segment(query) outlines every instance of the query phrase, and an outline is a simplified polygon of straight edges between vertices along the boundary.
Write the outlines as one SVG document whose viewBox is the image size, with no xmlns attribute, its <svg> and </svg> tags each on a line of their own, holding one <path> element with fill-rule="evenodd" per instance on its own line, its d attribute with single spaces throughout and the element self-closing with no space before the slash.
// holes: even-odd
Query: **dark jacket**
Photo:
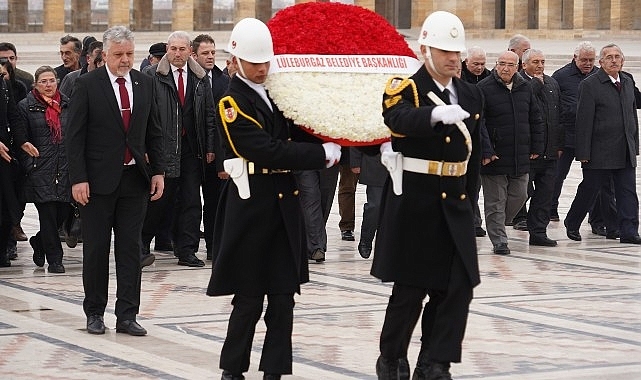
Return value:
<svg viewBox="0 0 641 380">
<path fill-rule="evenodd" d="M 589 160 L 581 166 L 588 169 L 624 169 L 628 163 L 633 167 L 637 166 L 636 157 L 639 153 L 639 136 L 637 112 L 635 107 L 634 86 L 630 76 L 620 72 L 619 77 L 623 89 L 619 93 L 608 75 L 603 69 L 599 69 L 596 73 L 579 84 L 579 93 L 576 124 L 577 125 L 575 151 L 576 161 Z"/>
<path fill-rule="evenodd" d="M 381 155 L 379 150 L 375 155 L 364 154 L 362 150 L 356 147 L 352 147 L 349 154 L 350 160 L 350 168 L 360 168 L 360 173 L 358 177 L 358 182 L 368 186 L 376 186 L 380 187 L 384 186 L 388 176 L 388 172 L 384 165 L 381 162 Z"/>
<path fill-rule="evenodd" d="M 47 106 L 36 99 L 31 92 L 17 105 L 25 127 L 16 129 L 14 133 L 15 146 L 19 147 L 26 142 L 33 144 L 39 151 L 39 157 L 32 157 L 20 150 L 18 154 L 19 161 L 26 176 L 23 187 L 23 201 L 31 203 L 41 203 L 55 201 L 68 203 L 71 199 L 71 185 L 69 180 L 68 165 L 64 143 L 64 128 L 62 132 L 63 137 L 61 143 L 52 143 L 50 129 L 47 125 L 45 119 L 45 113 Z M 62 125 L 67 124 L 69 99 L 62 93 L 61 98 L 61 113 L 60 118 Z"/>
<path fill-rule="evenodd" d="M 221 122 L 218 110 L 218 104 L 226 92 L 229 86 L 230 77 L 216 66 L 211 70 L 212 78 L 212 89 L 214 104 L 215 121 L 214 142 L 214 151 L 216 155 L 216 159 L 212 164 L 216 165 L 216 171 L 219 172 L 223 171 L 223 160 L 225 155 L 222 143 L 223 136 L 221 134 Z"/>
<path fill-rule="evenodd" d="M 165 171 L 162 131 L 158 121 L 154 102 L 155 94 L 153 79 L 135 70 L 131 70 L 130 74 L 133 85 L 133 101 L 131 117 L 128 130 L 124 130 L 122 115 L 106 67 L 105 65 L 79 77 L 74 84 L 74 100 L 70 102 L 68 123 L 62 126 L 66 133 L 65 143 L 69 167 L 70 184 L 89 182 L 91 194 L 105 195 L 113 193 L 119 185 L 124 168 L 125 148 L 129 149 L 136 162 L 136 166 L 146 180 L 150 183 L 152 175 L 162 175 Z"/>
<path fill-rule="evenodd" d="M 0 158 L 0 219 L 1 223 L 17 224 L 20 220 L 22 212 L 20 207 L 15 188 L 15 177 L 18 171 L 16 166 L 17 162 L 14 160 L 10 163 Z M 22 123 L 13 95 L 6 81 L 0 79 L 0 141 L 8 148 L 10 148 L 12 139 L 10 130 L 23 128 Z"/>
<path fill-rule="evenodd" d="M 529 172 L 531 154 L 543 154 L 544 127 L 540 111 L 531 86 L 519 73 L 515 73 L 512 79 L 513 85 L 511 91 L 494 70 L 491 76 L 481 81 L 478 85 L 486 99 L 484 111 L 485 117 L 485 123 L 490 141 L 484 144 L 484 150 L 492 149 L 490 155 L 496 155 L 500 158 L 481 167 L 481 175 L 521 175 Z M 484 158 L 489 155 L 484 151 Z"/>
<path fill-rule="evenodd" d="M 561 93 L 561 103 L 560 122 L 565 132 L 565 137 L 564 146 L 574 148 L 575 140 L 575 129 L 579 83 L 599 69 L 595 67 L 587 74 L 583 74 L 577 66 L 573 59 L 571 62 L 555 71 L 552 75 L 559 85 Z"/>
<path fill-rule="evenodd" d="M 293 173 L 249 174 L 250 199 L 240 199 L 235 182 L 228 180 L 223 185 L 214 230 L 215 251 L 211 277 L 207 290 L 208 295 L 241 294 L 246 295 L 283 294 L 299 292 L 301 283 L 307 282 L 309 278 L 303 218 L 295 179 Z M 291 124 L 273 102 L 271 110 L 258 94 L 236 75 L 231 81 L 227 94 L 221 101 L 220 115 L 222 119 L 225 150 L 228 158 L 242 157 L 252 164 L 256 172 L 261 173 L 261 169 L 320 169 L 325 167 L 325 152 L 320 144 L 289 141 Z"/>
<path fill-rule="evenodd" d="M 486 68 L 484 70 L 481 74 L 482 75 L 477 75 L 473 74 L 467 67 L 464 59 L 461 64 L 462 64 L 461 75 L 461 79 L 469 83 L 476 84 L 482 80 L 490 75 L 491 71 Z"/>
<path fill-rule="evenodd" d="M 422 288 L 447 289 L 450 278 L 450 268 L 454 255 L 458 255 L 463 263 L 471 286 L 475 286 L 480 282 L 474 226 L 473 200 L 479 176 L 479 135 L 482 112 L 483 97 L 478 88 L 457 78 L 453 78 L 459 105 L 472 115 L 464 121 L 472 140 L 472 154 L 467 165 L 467 174 L 459 177 L 424 174 L 403 171 L 403 195 L 397 196 L 392 190 L 392 182 L 388 180 L 382 196 L 380 215 L 371 274 L 385 282 L 391 281 Z M 383 97 L 383 115 L 385 123 L 392 132 L 392 146 L 394 151 L 400 152 L 406 157 L 452 162 L 463 162 L 467 157 L 468 151 L 464 136 L 455 125 L 445 125 L 438 122 L 433 128 L 429 122 L 435 104 L 426 96 L 430 92 L 440 92 L 426 68 L 422 66 L 409 80 L 400 78 L 391 81 Z"/>
<path fill-rule="evenodd" d="M 548 160 L 557 160 L 558 156 L 558 151 L 564 147 L 565 141 L 565 133 L 560 122 L 560 89 L 556 80 L 549 76 L 544 74 L 543 82 L 537 79 L 532 78 L 523 71 L 521 73 L 523 78 L 529 81 L 535 96 L 544 124 L 544 154 L 533 161 Z"/>
<path fill-rule="evenodd" d="M 154 76 L 156 87 L 156 101 L 164 138 L 165 161 L 167 165 L 166 178 L 176 178 L 180 176 L 180 162 L 182 151 L 183 127 L 187 132 L 186 138 L 194 137 L 192 149 L 205 167 L 206 161 L 206 153 L 215 153 L 215 119 L 214 100 L 210 84 L 205 71 L 194 59 L 190 57 L 186 66 L 188 73 L 186 86 L 185 105 L 181 106 L 178 96 L 176 86 L 168 59 L 165 55 L 158 63 L 144 68 L 143 73 Z"/>
</svg>

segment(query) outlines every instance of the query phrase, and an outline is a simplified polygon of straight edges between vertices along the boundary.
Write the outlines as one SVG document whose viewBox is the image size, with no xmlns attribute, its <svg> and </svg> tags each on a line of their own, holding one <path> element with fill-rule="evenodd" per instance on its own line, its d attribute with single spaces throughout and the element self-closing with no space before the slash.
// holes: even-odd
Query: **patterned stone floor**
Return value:
<svg viewBox="0 0 641 380">
<path fill-rule="evenodd" d="M 641 247 L 623 244 L 592 235 L 587 224 L 582 227 L 584 242 L 569 241 L 559 221 L 550 224 L 549 236 L 560 240 L 557 248 L 528 247 L 526 233 L 508 228 L 512 253 L 508 258 L 493 255 L 488 237 L 478 239 L 482 284 L 476 288 L 464 344 L 463 362 L 451 368 L 456 379 L 641 379 Z M 0 377 L 14 379 L 46 378 L 51 379 L 202 379 L 219 377 L 218 361 L 230 309 L 230 297 L 211 298 L 204 294 L 211 270 L 210 265 L 197 269 L 179 267 L 171 254 L 156 252 L 157 262 L 144 270 L 140 322 L 149 332 L 149 336 L 137 338 L 115 333 L 113 274 L 110 282 L 112 286 L 106 320 L 108 331 L 103 337 L 86 334 L 82 310 L 81 245 L 74 249 L 65 248 L 66 274 L 52 275 L 33 265 L 29 243 L 19 243 L 19 257 L 10 268 L 0 269 Z M 336 206 L 327 225 L 330 237 L 328 260 L 323 264 L 310 264 L 311 282 L 303 286 L 302 295 L 296 297 L 294 336 L 294 379 L 373 379 L 380 330 L 390 287 L 369 276 L 370 260 L 362 260 L 356 250 L 356 242 L 340 241 Z M 262 377 L 257 369 L 265 327 L 261 320 L 258 325 L 248 380 Z M 574 167 L 562 199 L 561 217 L 566 213 L 578 182 L 579 171 Z M 29 205 L 22 225 L 29 236 L 37 231 L 36 209 Z M 413 365 L 419 346 L 418 329 L 410 347 L 410 360 Z M 359 186 L 357 193 L 357 215 L 364 200 L 364 188 Z M 198 255 L 204 259 L 204 242 Z"/>
<path fill-rule="evenodd" d="M 528 247 L 526 233 L 508 228 L 512 254 L 506 258 L 493 255 L 488 237 L 478 239 L 482 283 L 475 290 L 464 346 L 463 363 L 452 365 L 454 379 L 523 380 L 634 380 L 641 379 L 641 247 L 623 244 L 592 235 L 586 222 L 582 228 L 583 242 L 569 241 L 560 222 L 550 223 L 549 236 L 560 241 L 557 248 Z M 11 268 L 0 268 L 0 379 L 219 379 L 218 361 L 230 309 L 230 297 L 211 298 L 204 295 L 212 264 L 196 269 L 179 267 L 171 254 L 156 252 L 157 262 L 144 270 L 140 322 L 149 332 L 149 336 L 138 338 L 115 333 L 114 301 L 115 281 L 113 258 L 110 300 L 105 321 L 109 329 L 104 336 L 87 335 L 82 307 L 81 246 L 65 250 L 66 274 L 54 275 L 34 266 L 30 245 L 20 242 L 18 258 Z M 329 243 L 328 260 L 323 264 L 310 264 L 311 282 L 302 287 L 302 295 L 296 297 L 294 336 L 294 374 L 290 379 L 375 379 L 374 366 L 378 353 L 378 339 L 390 288 L 369 275 L 371 261 L 361 259 L 356 250 L 356 242 L 341 241 L 338 226 L 338 212 L 335 206 L 328 224 Z M 19 46 L 22 68 L 33 72 L 43 61 L 58 64 L 57 48 L 58 34 L 0 35 Z M 568 58 L 551 61 L 547 73 L 566 62 L 578 41 L 533 41 L 533 45 L 550 54 L 565 54 Z M 262 378 L 257 370 L 265 328 L 262 321 L 258 323 L 248 380 Z M 561 199 L 561 217 L 567 212 L 581 175 L 576 162 Z M 138 58 L 144 57 L 147 45 L 166 39 L 168 32 L 137 34 L 140 42 Z M 39 229 L 35 209 L 29 205 L 22 225 L 29 236 Z M 485 47 L 489 54 L 504 49 L 506 41 L 482 40 L 467 43 Z M 638 41 L 620 41 L 627 57 L 641 56 Z M 410 360 L 413 365 L 419 348 L 418 329 L 410 347 Z M 625 62 L 629 71 L 641 75 L 638 57 Z M 365 188 L 357 188 L 357 215 L 361 214 Z M 226 34 L 217 33 L 218 47 L 225 47 Z M 198 255 L 204 260 L 204 242 Z M 599 47 L 610 41 L 599 41 L 594 44 Z"/>
</svg>

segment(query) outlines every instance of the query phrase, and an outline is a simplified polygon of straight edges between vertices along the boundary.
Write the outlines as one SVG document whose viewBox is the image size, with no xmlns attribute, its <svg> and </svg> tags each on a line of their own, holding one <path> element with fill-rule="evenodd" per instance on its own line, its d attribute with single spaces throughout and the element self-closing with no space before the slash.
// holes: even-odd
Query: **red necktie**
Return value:
<svg viewBox="0 0 641 380">
<path fill-rule="evenodd" d="M 126 134 L 128 132 L 131 114 L 131 110 L 129 97 L 128 92 L 125 86 L 125 80 L 123 77 L 119 77 L 115 80 L 119 85 L 119 90 L 121 105 L 121 113 L 123 120 L 124 130 Z M 129 164 L 132 159 L 132 155 L 128 147 L 126 147 L 124 162 L 125 164 Z"/>
<path fill-rule="evenodd" d="M 615 81 L 617 82 L 614 82 L 614 84 L 618 91 L 620 92 L 622 87 L 621 88 L 621 83 L 619 81 Z"/>
<path fill-rule="evenodd" d="M 184 106 L 185 100 L 184 82 L 182 74 L 183 73 L 183 69 L 181 68 L 177 68 L 178 74 L 178 95 L 181 106 Z"/>
</svg>

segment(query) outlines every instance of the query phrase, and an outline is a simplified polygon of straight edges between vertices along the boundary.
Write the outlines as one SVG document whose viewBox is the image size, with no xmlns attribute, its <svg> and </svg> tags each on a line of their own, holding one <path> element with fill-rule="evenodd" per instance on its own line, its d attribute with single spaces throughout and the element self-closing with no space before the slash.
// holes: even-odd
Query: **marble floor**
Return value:
<svg viewBox="0 0 641 380">
<path fill-rule="evenodd" d="M 464 347 L 463 362 L 452 366 L 454 379 L 620 379 L 641 379 L 641 248 L 592 235 L 586 222 L 582 227 L 583 242 L 568 240 L 560 222 L 551 222 L 548 236 L 560 240 L 557 248 L 529 247 L 526 233 L 508 228 L 512 255 L 505 257 L 493 255 L 488 237 L 478 239 L 482 283 L 475 289 Z M 219 378 L 218 362 L 230 308 L 230 297 L 211 298 L 204 295 L 212 265 L 201 268 L 178 267 L 172 254 L 156 252 L 156 264 L 144 269 L 140 322 L 150 333 L 144 337 L 133 337 L 115 333 L 113 258 L 110 301 L 105 319 L 108 330 L 102 337 L 86 334 L 82 308 L 81 245 L 74 249 L 65 248 L 66 274 L 51 274 L 33 264 L 29 243 L 19 242 L 18 257 L 10 268 L 0 268 L 0 379 L 206 379 Z M 311 280 L 296 298 L 294 336 L 294 379 L 375 379 L 374 365 L 378 354 L 378 339 L 390 288 L 369 275 L 371 260 L 363 260 L 356 251 L 357 242 L 341 241 L 338 226 L 338 212 L 335 206 L 328 224 L 329 246 L 327 261 L 322 264 L 310 264 Z M 257 369 L 264 335 L 263 321 L 258 324 L 248 379 L 260 379 L 262 375 Z M 574 166 L 561 201 L 561 217 L 566 213 L 579 180 L 579 168 Z M 22 225 L 29 236 L 38 229 L 36 210 L 29 205 Z M 410 348 L 410 360 L 413 364 L 420 346 L 417 329 Z M 357 214 L 361 213 L 365 189 L 359 186 L 357 193 Z M 205 259 L 204 242 L 198 255 Z"/>
</svg>

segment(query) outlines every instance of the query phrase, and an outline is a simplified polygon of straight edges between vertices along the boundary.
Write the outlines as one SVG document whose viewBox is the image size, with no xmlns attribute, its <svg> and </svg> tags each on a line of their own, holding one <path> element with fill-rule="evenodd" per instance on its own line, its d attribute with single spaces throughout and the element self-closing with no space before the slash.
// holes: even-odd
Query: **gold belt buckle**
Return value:
<svg viewBox="0 0 641 380">
<path fill-rule="evenodd" d="M 435 161 L 430 161 L 432 160 L 428 161 L 428 167 L 427 174 L 440 175 L 442 168 L 441 162 Z"/>
</svg>

